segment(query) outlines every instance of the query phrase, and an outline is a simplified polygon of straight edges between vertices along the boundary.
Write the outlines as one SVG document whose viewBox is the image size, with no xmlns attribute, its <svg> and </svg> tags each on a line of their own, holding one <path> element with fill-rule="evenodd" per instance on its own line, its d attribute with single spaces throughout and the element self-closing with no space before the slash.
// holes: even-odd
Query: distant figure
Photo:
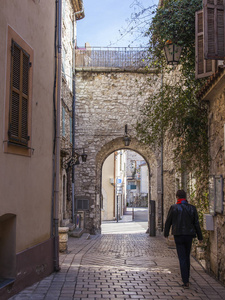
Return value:
<svg viewBox="0 0 225 300">
<path fill-rule="evenodd" d="M 165 225 L 164 236 L 167 238 L 169 235 L 170 228 L 172 225 L 172 233 L 174 236 L 177 252 L 179 260 L 182 280 L 184 288 L 189 288 L 190 264 L 190 256 L 193 238 L 196 237 L 197 233 L 198 240 L 202 242 L 203 238 L 201 230 L 199 223 L 198 214 L 195 206 L 188 204 L 186 198 L 186 194 L 184 190 L 178 190 L 176 194 L 177 203 L 171 206 L 169 210 Z"/>
</svg>

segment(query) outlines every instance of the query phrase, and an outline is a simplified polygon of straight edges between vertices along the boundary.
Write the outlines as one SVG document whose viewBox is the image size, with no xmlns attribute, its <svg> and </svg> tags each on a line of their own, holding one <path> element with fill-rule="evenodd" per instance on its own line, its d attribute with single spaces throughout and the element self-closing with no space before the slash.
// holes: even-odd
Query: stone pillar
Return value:
<svg viewBox="0 0 225 300">
<path fill-rule="evenodd" d="M 68 235 L 69 227 L 59 227 L 59 250 L 60 252 L 64 252 L 68 250 L 67 249 L 68 245 L 67 246 L 68 239 Z"/>
</svg>

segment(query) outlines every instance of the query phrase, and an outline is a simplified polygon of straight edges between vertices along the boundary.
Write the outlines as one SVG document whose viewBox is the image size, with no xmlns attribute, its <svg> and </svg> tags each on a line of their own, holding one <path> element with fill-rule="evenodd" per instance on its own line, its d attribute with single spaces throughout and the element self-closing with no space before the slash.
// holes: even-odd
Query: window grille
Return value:
<svg viewBox="0 0 225 300">
<path fill-rule="evenodd" d="M 87 199 L 80 199 L 78 200 L 77 201 L 77 210 L 88 210 L 89 208 L 89 200 Z"/>
</svg>

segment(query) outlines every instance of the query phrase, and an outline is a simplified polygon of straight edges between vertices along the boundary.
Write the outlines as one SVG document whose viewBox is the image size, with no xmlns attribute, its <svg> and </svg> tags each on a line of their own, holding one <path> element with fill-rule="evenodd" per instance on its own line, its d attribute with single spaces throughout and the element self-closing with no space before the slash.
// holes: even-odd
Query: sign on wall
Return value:
<svg viewBox="0 0 225 300">
<path fill-rule="evenodd" d="M 209 211 L 211 215 L 215 215 L 217 213 L 222 213 L 223 211 L 223 179 L 222 175 L 210 175 L 209 178 Z"/>
</svg>

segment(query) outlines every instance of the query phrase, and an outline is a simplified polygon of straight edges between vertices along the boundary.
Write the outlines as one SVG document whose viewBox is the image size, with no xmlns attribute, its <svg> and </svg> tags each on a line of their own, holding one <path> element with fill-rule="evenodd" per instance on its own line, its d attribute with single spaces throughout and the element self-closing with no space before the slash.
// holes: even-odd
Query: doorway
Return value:
<svg viewBox="0 0 225 300">
<path fill-rule="evenodd" d="M 120 149 L 110 154 L 105 160 L 102 169 L 102 180 L 101 203 L 101 228 L 103 234 L 112 233 L 132 233 L 145 232 L 148 230 L 149 218 L 149 211 L 148 207 L 149 199 L 149 168 L 144 158 L 138 153 L 134 151 L 126 149 Z"/>
</svg>

